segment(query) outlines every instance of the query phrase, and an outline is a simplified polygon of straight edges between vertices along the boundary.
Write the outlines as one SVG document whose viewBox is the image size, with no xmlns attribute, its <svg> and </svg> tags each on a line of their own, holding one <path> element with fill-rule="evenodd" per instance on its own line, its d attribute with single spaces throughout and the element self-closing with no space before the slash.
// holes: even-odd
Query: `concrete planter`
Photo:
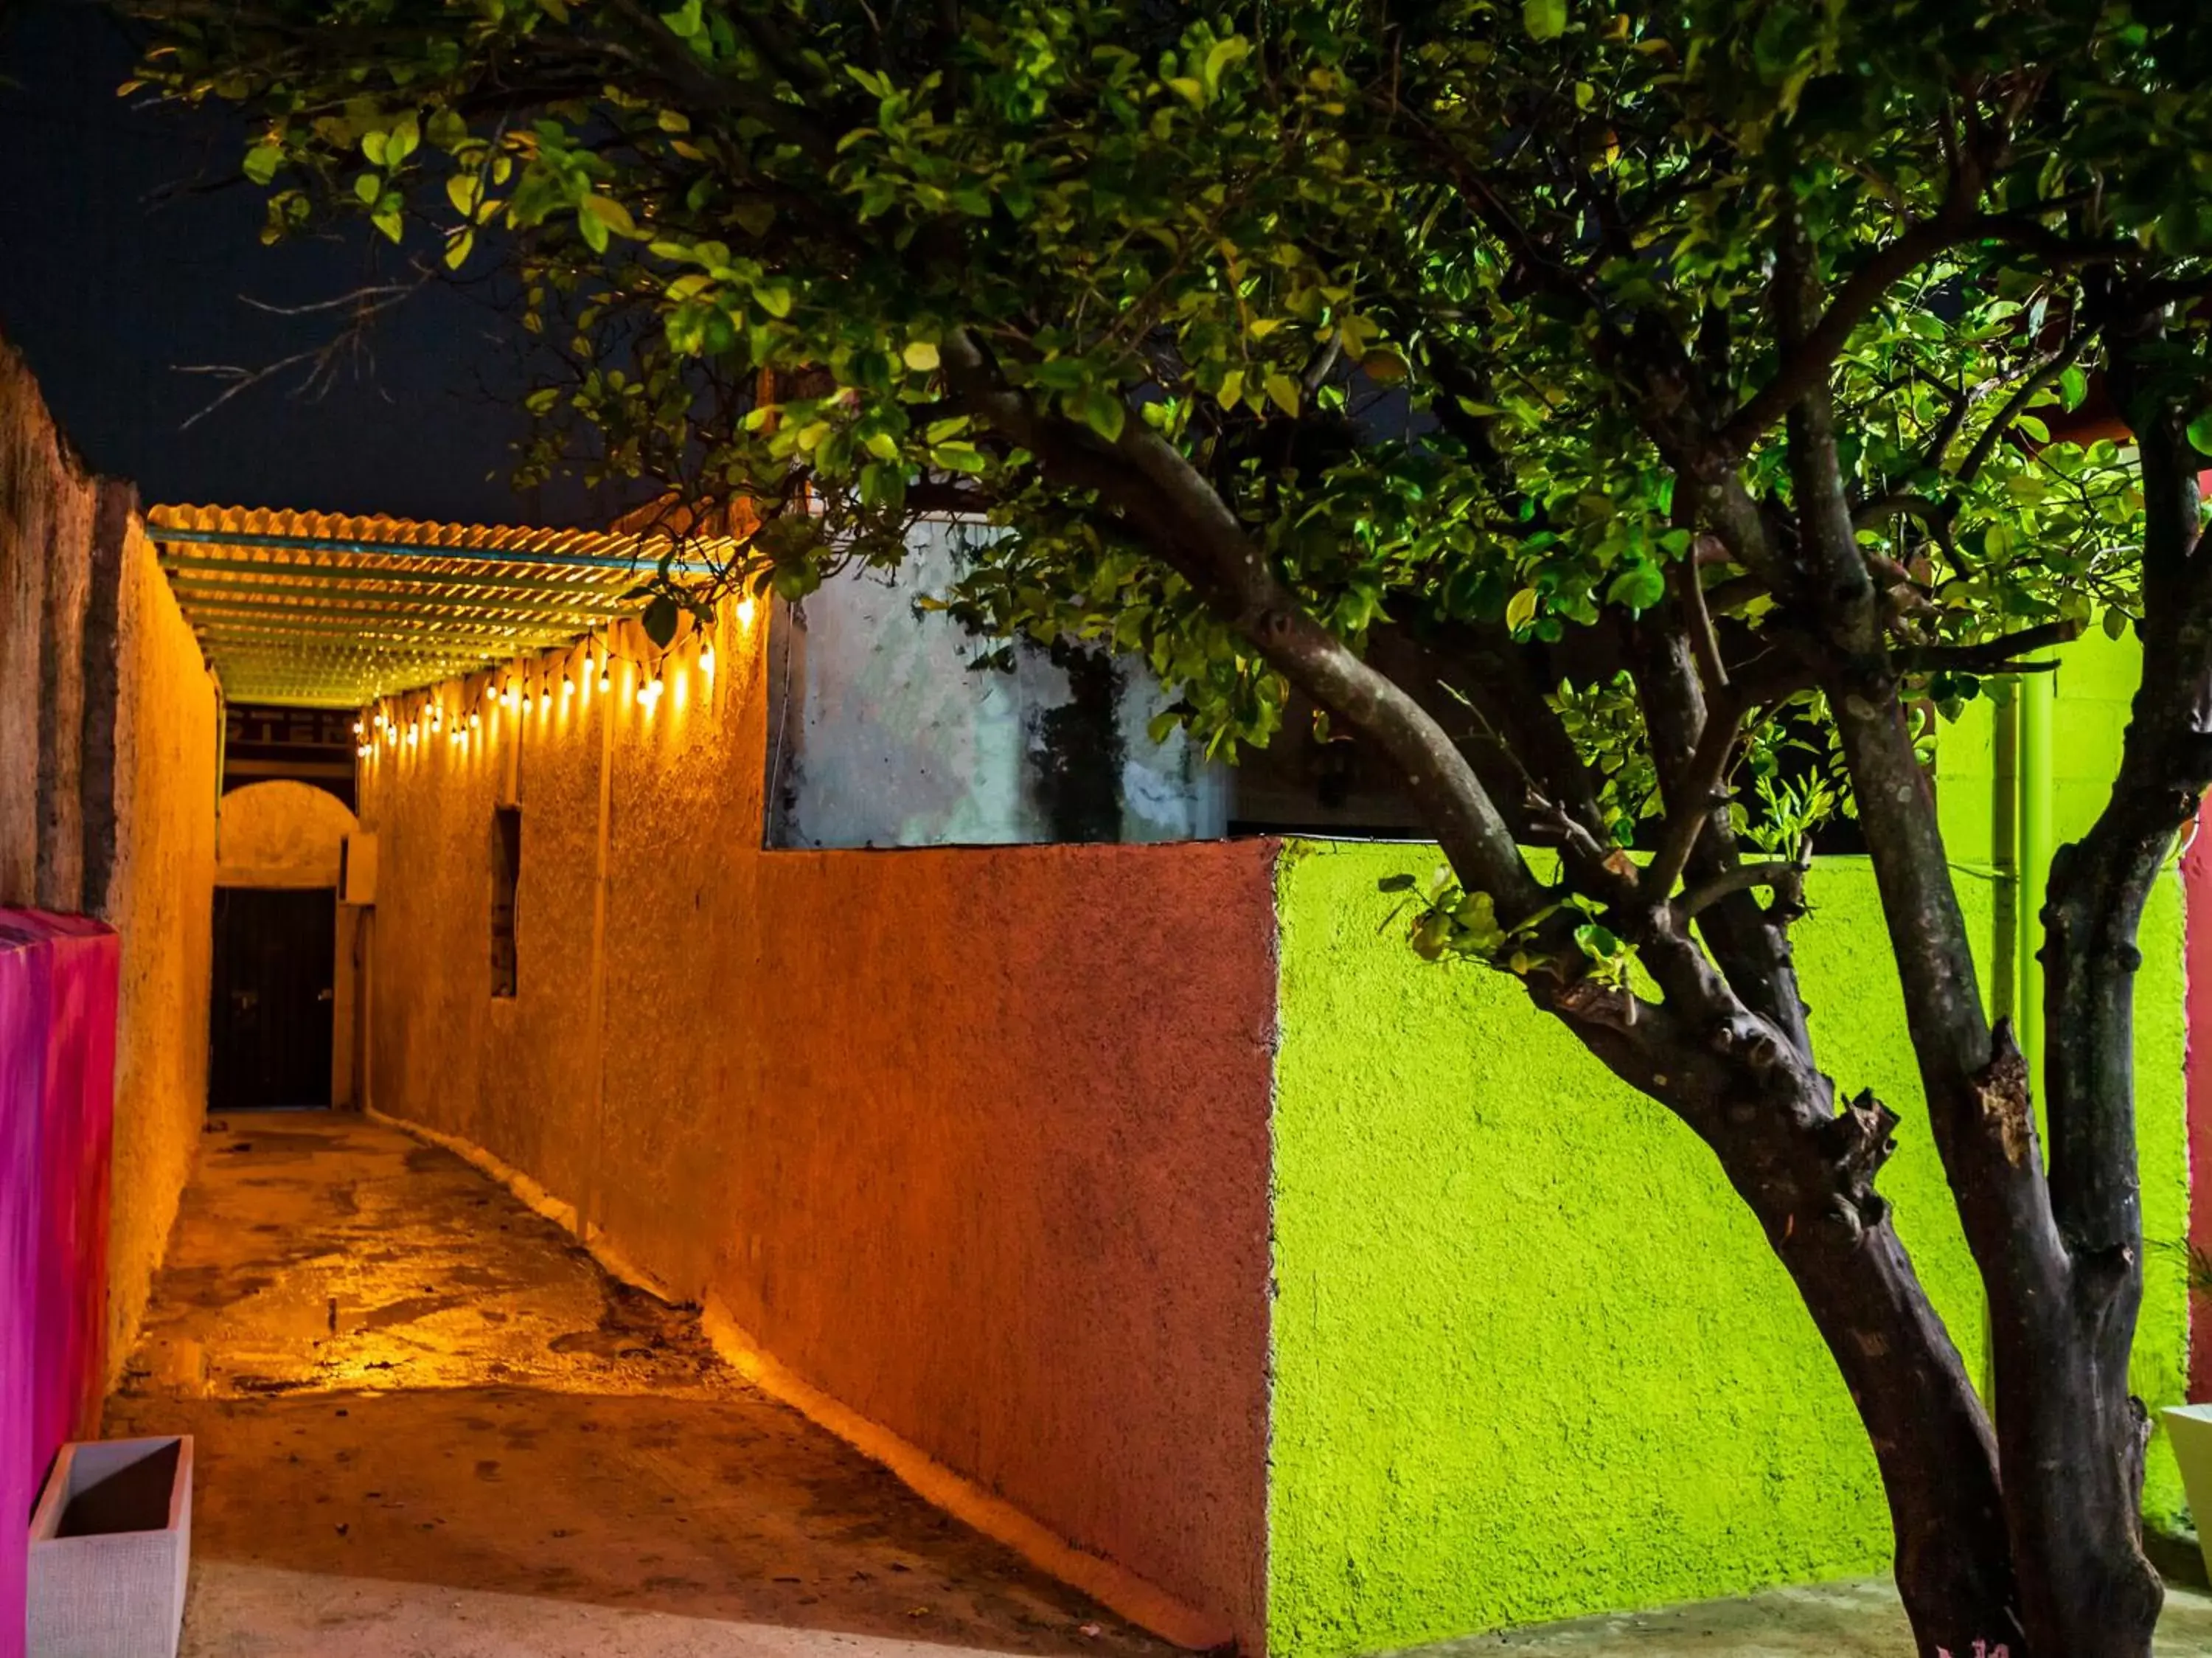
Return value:
<svg viewBox="0 0 2212 1658">
<path fill-rule="evenodd" d="M 2212 1404 L 2170 1407 L 2161 1412 L 2183 1479 L 2209 1573 L 2212 1573 Z"/>
<path fill-rule="evenodd" d="M 189 1558 L 193 1441 L 184 1436 L 70 1443 L 60 1451 L 33 1518 L 30 1538 L 27 1649 L 29 1658 L 173 1658 L 178 1649 Z"/>
</svg>

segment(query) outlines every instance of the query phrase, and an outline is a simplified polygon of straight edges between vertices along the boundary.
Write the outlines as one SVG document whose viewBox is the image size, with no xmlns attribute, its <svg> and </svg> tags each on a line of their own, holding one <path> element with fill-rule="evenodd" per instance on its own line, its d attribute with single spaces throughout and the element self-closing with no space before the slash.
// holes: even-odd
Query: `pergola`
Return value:
<svg viewBox="0 0 2212 1658">
<path fill-rule="evenodd" d="M 355 709 L 392 692 L 422 686 L 570 642 L 641 608 L 632 589 L 657 566 L 665 539 L 632 533 L 445 524 L 386 518 L 203 506 L 157 506 L 147 513 L 147 530 L 185 616 L 232 702 Z M 692 539 L 674 574 L 705 576 L 730 548 L 727 538 Z"/>
</svg>

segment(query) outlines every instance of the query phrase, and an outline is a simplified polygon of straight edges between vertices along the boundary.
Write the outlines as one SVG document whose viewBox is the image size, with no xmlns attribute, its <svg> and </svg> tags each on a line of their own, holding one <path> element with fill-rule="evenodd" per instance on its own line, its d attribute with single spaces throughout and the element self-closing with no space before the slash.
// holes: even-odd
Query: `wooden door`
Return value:
<svg viewBox="0 0 2212 1658">
<path fill-rule="evenodd" d="M 210 1109 L 329 1106 L 331 1102 L 336 907 L 333 890 L 221 887 L 216 891 L 210 1095 Z"/>
</svg>

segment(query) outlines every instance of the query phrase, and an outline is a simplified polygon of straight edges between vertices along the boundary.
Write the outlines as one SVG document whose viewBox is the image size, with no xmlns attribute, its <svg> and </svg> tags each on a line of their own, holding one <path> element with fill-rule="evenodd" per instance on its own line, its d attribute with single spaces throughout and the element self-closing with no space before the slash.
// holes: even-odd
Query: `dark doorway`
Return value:
<svg viewBox="0 0 2212 1658">
<path fill-rule="evenodd" d="M 216 891 L 210 1102 L 216 1111 L 331 1104 L 336 913 L 335 893 L 329 888 L 298 890 L 222 887 Z"/>
</svg>

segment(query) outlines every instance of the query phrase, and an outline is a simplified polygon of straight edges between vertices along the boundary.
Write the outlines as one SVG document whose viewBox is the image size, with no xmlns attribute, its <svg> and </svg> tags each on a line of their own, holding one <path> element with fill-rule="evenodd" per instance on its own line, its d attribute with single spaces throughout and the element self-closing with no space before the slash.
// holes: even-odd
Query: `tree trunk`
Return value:
<svg viewBox="0 0 2212 1658">
<path fill-rule="evenodd" d="M 1922 1658 L 1992 1658 L 2000 1647 L 2026 1658 L 2020 1600 L 1989 1418 L 1944 1325 L 1928 1299 L 1873 1182 L 1897 1119 L 1868 1094 L 1836 1113 L 1826 1095 L 1789 1127 L 1769 1108 L 1707 1133 L 1733 1183 L 1759 1218 L 1840 1370 L 1869 1437 L 1884 1484 L 1895 1539 L 1894 1575 Z"/>
</svg>

